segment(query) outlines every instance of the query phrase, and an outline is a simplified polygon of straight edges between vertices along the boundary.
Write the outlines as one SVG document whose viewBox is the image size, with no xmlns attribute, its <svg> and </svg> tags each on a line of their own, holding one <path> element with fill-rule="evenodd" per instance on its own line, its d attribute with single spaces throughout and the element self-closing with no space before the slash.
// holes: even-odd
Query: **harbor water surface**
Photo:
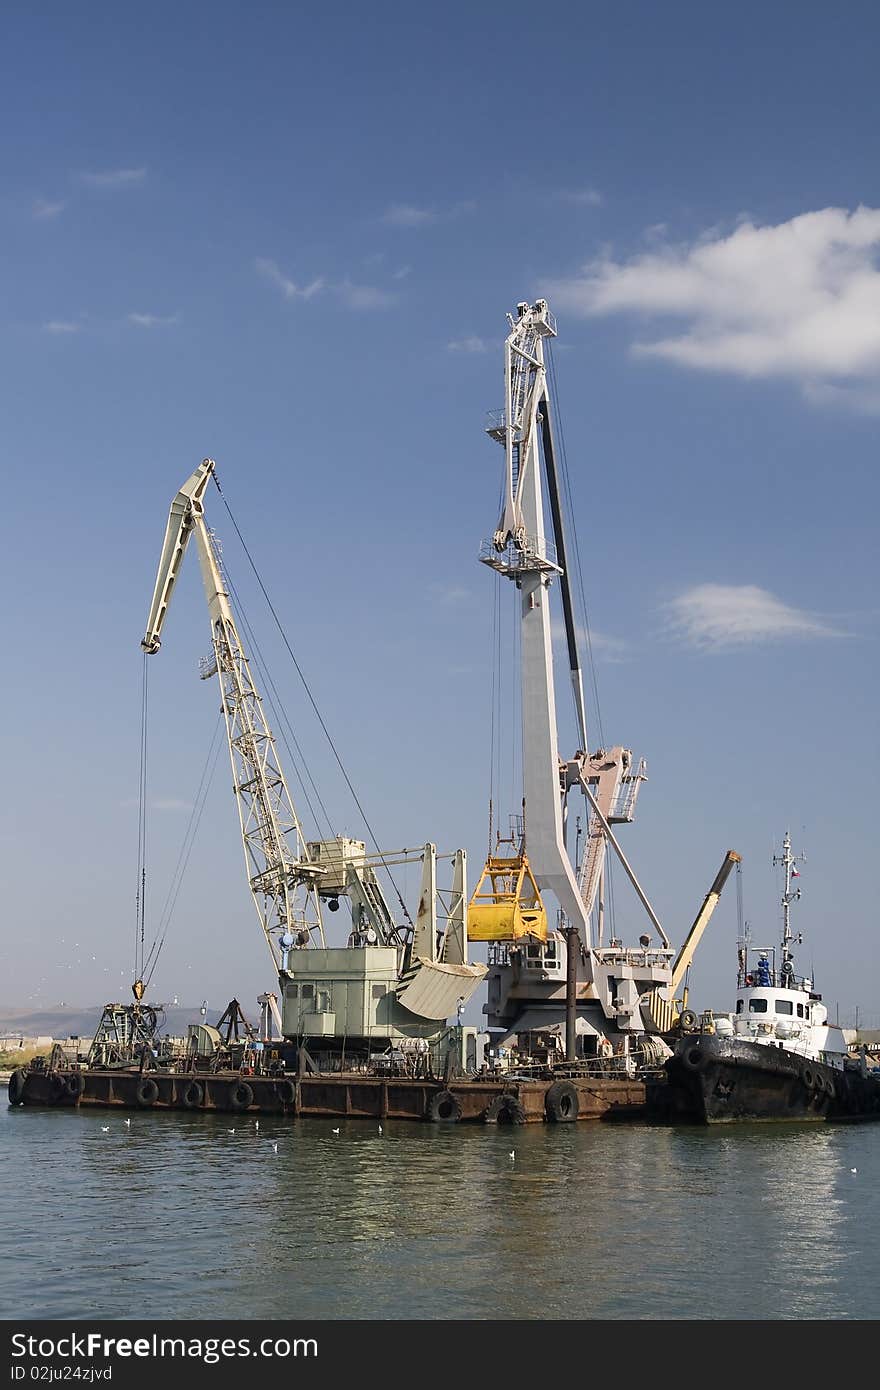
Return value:
<svg viewBox="0 0 880 1390">
<path fill-rule="evenodd" d="M 745 1126 L 702 1128 L 599 1124 L 505 1128 L 388 1122 L 381 1134 L 374 1122 L 299 1121 L 235 1116 L 134 1112 L 128 1129 L 120 1111 L 10 1109 L 0 1108 L 0 1142 L 5 1180 L 0 1242 L 0 1316 L 5 1318 L 308 1319 L 871 1319 L 880 1314 L 880 1125 Z"/>
</svg>

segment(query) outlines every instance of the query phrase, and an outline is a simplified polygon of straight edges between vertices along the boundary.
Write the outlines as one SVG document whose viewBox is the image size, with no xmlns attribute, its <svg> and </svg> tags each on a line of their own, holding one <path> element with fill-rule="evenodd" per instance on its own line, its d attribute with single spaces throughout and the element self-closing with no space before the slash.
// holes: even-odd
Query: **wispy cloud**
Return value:
<svg viewBox="0 0 880 1390">
<path fill-rule="evenodd" d="M 255 263 L 258 273 L 275 285 L 287 299 L 301 299 L 308 300 L 325 288 L 325 282 L 323 278 L 317 278 L 305 286 L 300 286 L 283 274 L 275 261 L 270 259 L 258 258 Z"/>
<path fill-rule="evenodd" d="M 417 227 L 424 226 L 437 221 L 439 214 L 435 209 L 406 203 L 396 203 L 388 207 L 382 217 L 382 221 L 388 225 L 399 227 Z"/>
<path fill-rule="evenodd" d="M 809 382 L 804 385 L 803 392 L 805 397 L 813 403 L 824 407 L 839 408 L 845 411 L 872 417 L 880 416 L 880 380 L 875 384 L 868 383 L 840 385 L 827 382 Z"/>
<path fill-rule="evenodd" d="M 178 323 L 178 314 L 163 316 L 147 313 L 132 312 L 127 315 L 128 322 L 138 327 L 147 328 L 170 325 Z"/>
<path fill-rule="evenodd" d="M 558 190 L 556 195 L 559 200 L 577 206 L 587 206 L 596 207 L 604 204 L 604 196 L 597 189 L 589 187 L 577 189 L 566 189 Z"/>
<path fill-rule="evenodd" d="M 328 285 L 329 290 L 336 295 L 346 307 L 355 310 L 365 310 L 388 307 L 395 302 L 395 296 L 391 293 L 378 287 L 366 285 L 358 285 L 347 279 L 337 284 Z"/>
<path fill-rule="evenodd" d="M 147 175 L 147 167 L 123 168 L 111 170 L 84 172 L 79 175 L 80 182 L 88 187 L 109 189 L 126 187 L 143 183 Z"/>
<path fill-rule="evenodd" d="M 74 334 L 80 331 L 81 325 L 75 321 L 59 320 L 51 320 L 43 324 L 44 331 L 54 335 Z"/>
<path fill-rule="evenodd" d="M 592 629 L 588 630 L 581 624 L 577 624 L 576 631 L 578 647 L 582 662 L 588 664 L 590 652 L 595 659 L 604 664 L 618 664 L 629 659 L 630 647 L 626 640 Z M 552 629 L 554 638 L 558 643 L 565 640 L 565 629 L 563 620 L 553 620 Z"/>
<path fill-rule="evenodd" d="M 447 345 L 447 350 L 454 353 L 476 354 L 488 352 L 491 345 L 487 340 L 475 335 L 471 335 L 460 339 L 449 341 Z"/>
<path fill-rule="evenodd" d="M 36 199 L 32 206 L 32 216 L 38 220 L 50 220 L 55 218 L 63 211 L 66 206 L 66 202 L 62 200 L 56 200 Z"/>
<path fill-rule="evenodd" d="M 673 245 L 660 234 L 652 250 L 621 263 L 607 256 L 589 262 L 576 277 L 546 283 L 555 303 L 587 316 L 631 312 L 684 319 L 685 330 L 672 336 L 637 340 L 633 351 L 665 359 L 684 367 L 756 377 L 782 377 L 796 380 L 806 392 L 823 383 L 879 383 L 880 375 L 880 210 L 860 206 L 854 213 L 838 207 L 807 213 L 776 225 L 760 226 L 745 218 L 728 236 L 715 229 L 691 244 Z"/>
<path fill-rule="evenodd" d="M 726 585 L 707 583 L 686 589 L 665 606 L 670 629 L 685 642 L 695 647 L 718 650 L 746 645 L 795 639 L 823 639 L 846 635 L 817 616 L 789 605 L 765 589 L 752 585 Z"/>
<path fill-rule="evenodd" d="M 472 200 L 463 200 L 445 207 L 429 206 L 422 206 L 404 202 L 394 203 L 386 209 L 379 220 L 386 225 L 401 228 L 417 228 L 451 220 L 473 211 L 477 204 Z"/>
<path fill-rule="evenodd" d="M 301 287 L 283 273 L 275 261 L 259 257 L 255 263 L 258 273 L 279 289 L 285 299 L 307 301 L 319 294 L 328 294 L 334 297 L 347 308 L 358 311 L 388 307 L 395 302 L 395 296 L 387 290 L 374 286 L 354 283 L 348 278 L 338 282 L 331 281 L 322 276 Z"/>
</svg>

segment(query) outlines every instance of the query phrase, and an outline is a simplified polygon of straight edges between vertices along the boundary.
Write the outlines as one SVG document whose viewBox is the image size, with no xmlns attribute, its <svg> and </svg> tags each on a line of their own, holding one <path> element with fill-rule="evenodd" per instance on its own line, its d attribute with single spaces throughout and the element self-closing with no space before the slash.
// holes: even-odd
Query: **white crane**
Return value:
<svg viewBox="0 0 880 1390">
<path fill-rule="evenodd" d="M 553 430 L 553 418 L 544 359 L 544 341 L 556 336 L 556 325 L 545 300 L 519 304 L 505 344 L 505 409 L 491 421 L 488 433 L 505 447 L 501 514 L 493 536 L 481 549 L 480 560 L 515 582 L 519 595 L 521 651 L 522 767 L 524 808 L 522 845 L 519 860 L 489 858 L 485 874 L 507 891 L 474 895 L 468 915 L 471 938 L 507 942 L 528 934 L 512 910 L 511 884 L 518 866 L 526 866 L 519 881 L 552 891 L 559 905 L 561 933 L 548 942 L 546 915 L 532 888 L 526 906 L 537 924 L 531 937 L 547 944 L 542 957 L 547 969 L 532 976 L 536 990 L 521 981 L 519 969 L 499 968 L 495 1009 L 491 973 L 489 1013 L 509 1022 L 517 1008 L 558 997 L 561 953 L 578 949 L 578 999 L 598 1001 L 607 1027 L 629 1032 L 644 1028 L 639 1000 L 649 991 L 669 989 L 672 948 L 615 835 L 612 824 L 632 820 L 645 769 L 644 760 L 635 765 L 630 751 L 619 746 L 590 753 Z M 654 946 L 645 935 L 636 949 L 602 941 L 603 878 L 607 846 L 615 851 L 658 936 Z M 550 585 L 559 578 L 580 747 L 568 761 L 559 757 L 553 672 Z M 567 802 L 571 790 L 583 792 L 590 810 L 586 847 L 579 870 L 573 865 L 566 844 Z M 544 483 L 551 514 L 552 541 L 547 539 L 544 514 Z M 595 942 L 590 927 L 594 906 L 599 917 Z"/>
<path fill-rule="evenodd" d="M 306 841 L 276 753 L 273 736 L 241 642 L 227 591 L 216 541 L 204 521 L 204 495 L 216 465 L 206 458 L 182 487 L 172 503 L 142 649 L 149 655 L 158 651 L 165 617 L 190 537 L 195 536 L 211 623 L 214 657 L 202 670 L 203 679 L 218 673 L 248 878 L 258 915 L 279 980 L 282 998 L 280 1010 L 275 995 L 260 995 L 267 1037 L 269 1014 L 283 1038 L 319 1037 L 322 1048 L 347 1050 L 350 1057 L 393 1040 L 403 1045 L 439 1038 L 457 1000 L 467 1001 L 487 972 L 483 964 L 467 964 L 465 855 L 462 849 L 453 854 L 453 887 L 446 900 L 445 931 L 439 929 L 436 847 L 428 842 L 419 857 L 412 851 L 367 857 L 364 843 L 339 836 L 330 840 Z M 402 929 L 395 921 L 375 870 L 416 857 L 423 860 L 422 888 L 415 924 Z M 353 927 L 346 948 L 327 947 L 322 921 L 322 900 L 334 911 L 343 895 L 351 901 Z"/>
<path fill-rule="evenodd" d="M 190 538 L 195 536 L 212 629 L 214 659 L 202 668 L 203 679 L 218 674 L 248 878 L 258 916 L 277 972 L 289 947 L 308 945 L 315 931 L 324 945 L 324 936 L 318 887 L 323 869 L 312 860 L 276 751 L 274 739 L 241 642 L 224 581 L 217 544 L 204 519 L 204 495 L 215 468 L 214 460 L 205 459 L 181 488 L 172 502 L 142 649 L 150 655 L 158 651 L 169 603 Z"/>
</svg>

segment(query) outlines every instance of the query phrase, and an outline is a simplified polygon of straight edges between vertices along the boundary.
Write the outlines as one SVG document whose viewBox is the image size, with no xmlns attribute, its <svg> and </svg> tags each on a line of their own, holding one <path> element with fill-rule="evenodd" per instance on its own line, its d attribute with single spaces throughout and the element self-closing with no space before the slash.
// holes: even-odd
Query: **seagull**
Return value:
<svg viewBox="0 0 880 1390">
<path fill-rule="evenodd" d="M 101 1126 L 101 1131 L 104 1133 L 108 1133 L 110 1127 L 108 1126 Z"/>
<path fill-rule="evenodd" d="M 276 1155 L 278 1151 L 278 1144 L 275 1140 L 272 1144 L 273 1151 Z"/>
<path fill-rule="evenodd" d="M 515 1160 L 515 1150 L 510 1150 L 508 1156 L 511 1161 Z"/>
<path fill-rule="evenodd" d="M 255 1131 L 259 1131 L 259 1119 L 255 1120 Z"/>
<path fill-rule="evenodd" d="M 130 1128 L 131 1122 L 130 1118 L 126 1118 L 124 1121 L 124 1125 L 128 1128 Z"/>
<path fill-rule="evenodd" d="M 853 1174 L 857 1173 L 858 1169 L 856 1167 L 852 1167 L 850 1170 Z"/>
<path fill-rule="evenodd" d="M 233 1128 L 226 1131 L 230 1134 L 234 1134 L 235 1132 L 235 1128 Z"/>
<path fill-rule="evenodd" d="M 338 1135 L 340 1132 L 340 1128 L 335 1128 L 331 1130 L 334 1135 Z"/>
<path fill-rule="evenodd" d="M 383 1128 L 381 1124 L 379 1124 L 378 1127 L 378 1132 L 380 1136 L 383 1132 Z"/>
</svg>

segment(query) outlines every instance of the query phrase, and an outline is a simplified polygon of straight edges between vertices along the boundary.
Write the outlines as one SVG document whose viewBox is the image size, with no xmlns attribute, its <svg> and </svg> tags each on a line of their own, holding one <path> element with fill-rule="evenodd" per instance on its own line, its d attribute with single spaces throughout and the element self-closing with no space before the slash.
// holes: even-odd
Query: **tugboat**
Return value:
<svg viewBox="0 0 880 1390">
<path fill-rule="evenodd" d="M 738 942 L 738 975 L 735 1013 L 724 1015 L 702 1014 L 702 1021 L 689 1018 L 694 1030 L 683 1033 L 666 1064 L 670 1117 L 708 1123 L 773 1120 L 806 1121 L 880 1119 L 880 1076 L 868 1073 L 864 1062 L 850 1058 L 842 1029 L 828 1020 L 828 1011 L 810 976 L 797 975 L 792 946 L 802 942 L 802 934 L 793 935 L 790 921 L 791 905 L 801 898 L 800 886 L 793 885 L 805 856 L 793 854 L 790 836 L 786 831 L 781 854 L 773 856 L 773 866 L 781 866 L 785 878 L 782 898 L 783 932 L 778 961 L 776 947 L 752 947 L 747 936 Z"/>
</svg>

